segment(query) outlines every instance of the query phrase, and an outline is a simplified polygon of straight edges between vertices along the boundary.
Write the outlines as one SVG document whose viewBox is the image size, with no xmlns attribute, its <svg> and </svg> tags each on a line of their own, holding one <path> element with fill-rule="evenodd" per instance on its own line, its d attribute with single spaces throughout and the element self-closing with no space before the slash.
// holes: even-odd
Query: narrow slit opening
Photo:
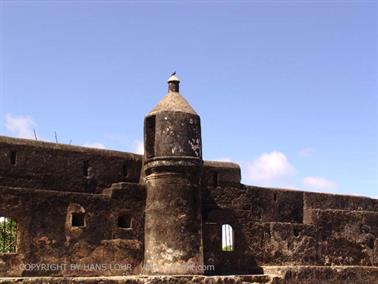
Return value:
<svg viewBox="0 0 378 284">
<path fill-rule="evenodd" d="M 124 164 L 122 168 L 123 176 L 126 177 L 128 176 L 128 169 L 127 164 Z"/>
<path fill-rule="evenodd" d="M 17 152 L 15 151 L 11 151 L 10 154 L 10 164 L 12 165 L 16 165 L 17 159 Z"/>
<path fill-rule="evenodd" d="M 88 176 L 89 174 L 89 165 L 88 161 L 84 161 L 83 166 L 83 176 Z"/>
</svg>

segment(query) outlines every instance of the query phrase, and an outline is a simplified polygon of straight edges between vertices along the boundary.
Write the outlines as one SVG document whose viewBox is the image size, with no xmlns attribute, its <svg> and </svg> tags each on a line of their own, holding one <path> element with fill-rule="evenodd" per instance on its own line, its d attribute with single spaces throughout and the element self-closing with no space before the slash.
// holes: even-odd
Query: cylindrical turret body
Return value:
<svg viewBox="0 0 378 284">
<path fill-rule="evenodd" d="M 169 87 L 167 96 L 145 117 L 145 161 L 144 166 L 147 194 L 145 216 L 145 247 L 144 270 L 145 274 L 202 274 L 203 256 L 202 239 L 201 197 L 199 183 L 202 165 L 200 118 L 179 93 L 179 81 L 176 76 L 172 75 L 168 82 Z"/>
</svg>

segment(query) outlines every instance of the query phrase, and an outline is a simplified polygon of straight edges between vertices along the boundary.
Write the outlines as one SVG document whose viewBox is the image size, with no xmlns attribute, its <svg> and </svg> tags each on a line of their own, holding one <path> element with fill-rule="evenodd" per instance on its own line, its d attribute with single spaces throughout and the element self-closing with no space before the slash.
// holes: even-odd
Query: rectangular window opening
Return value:
<svg viewBox="0 0 378 284">
<path fill-rule="evenodd" d="M 85 213 L 78 212 L 74 212 L 73 214 L 72 212 L 72 227 L 85 227 Z"/>
<path fill-rule="evenodd" d="M 127 214 L 123 214 L 118 217 L 118 227 L 123 228 L 130 229 L 131 227 L 131 216 Z"/>
</svg>

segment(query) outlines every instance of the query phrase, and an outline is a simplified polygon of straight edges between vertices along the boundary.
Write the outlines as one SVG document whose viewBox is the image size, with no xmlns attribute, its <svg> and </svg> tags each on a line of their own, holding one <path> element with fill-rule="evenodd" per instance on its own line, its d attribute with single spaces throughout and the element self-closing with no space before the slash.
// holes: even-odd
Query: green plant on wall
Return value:
<svg viewBox="0 0 378 284">
<path fill-rule="evenodd" d="M 17 227 L 17 223 L 13 220 L 8 218 L 0 217 L 0 253 L 12 253 L 16 252 Z"/>
<path fill-rule="evenodd" d="M 224 251 L 233 251 L 233 249 L 232 245 L 228 245 L 226 246 L 225 246 L 221 249 Z"/>
</svg>

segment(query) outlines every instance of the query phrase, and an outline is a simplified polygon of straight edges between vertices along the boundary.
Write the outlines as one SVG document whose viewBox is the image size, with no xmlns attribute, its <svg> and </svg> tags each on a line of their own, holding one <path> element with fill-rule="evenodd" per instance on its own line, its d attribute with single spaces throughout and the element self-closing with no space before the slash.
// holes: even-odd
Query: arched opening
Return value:
<svg viewBox="0 0 378 284">
<path fill-rule="evenodd" d="M 0 253 L 16 253 L 17 231 L 17 225 L 16 221 L 6 217 L 0 217 Z"/>
<path fill-rule="evenodd" d="M 222 227 L 222 251 L 229 252 L 235 251 L 234 250 L 234 232 L 232 227 L 228 224 L 223 224 Z"/>
</svg>

